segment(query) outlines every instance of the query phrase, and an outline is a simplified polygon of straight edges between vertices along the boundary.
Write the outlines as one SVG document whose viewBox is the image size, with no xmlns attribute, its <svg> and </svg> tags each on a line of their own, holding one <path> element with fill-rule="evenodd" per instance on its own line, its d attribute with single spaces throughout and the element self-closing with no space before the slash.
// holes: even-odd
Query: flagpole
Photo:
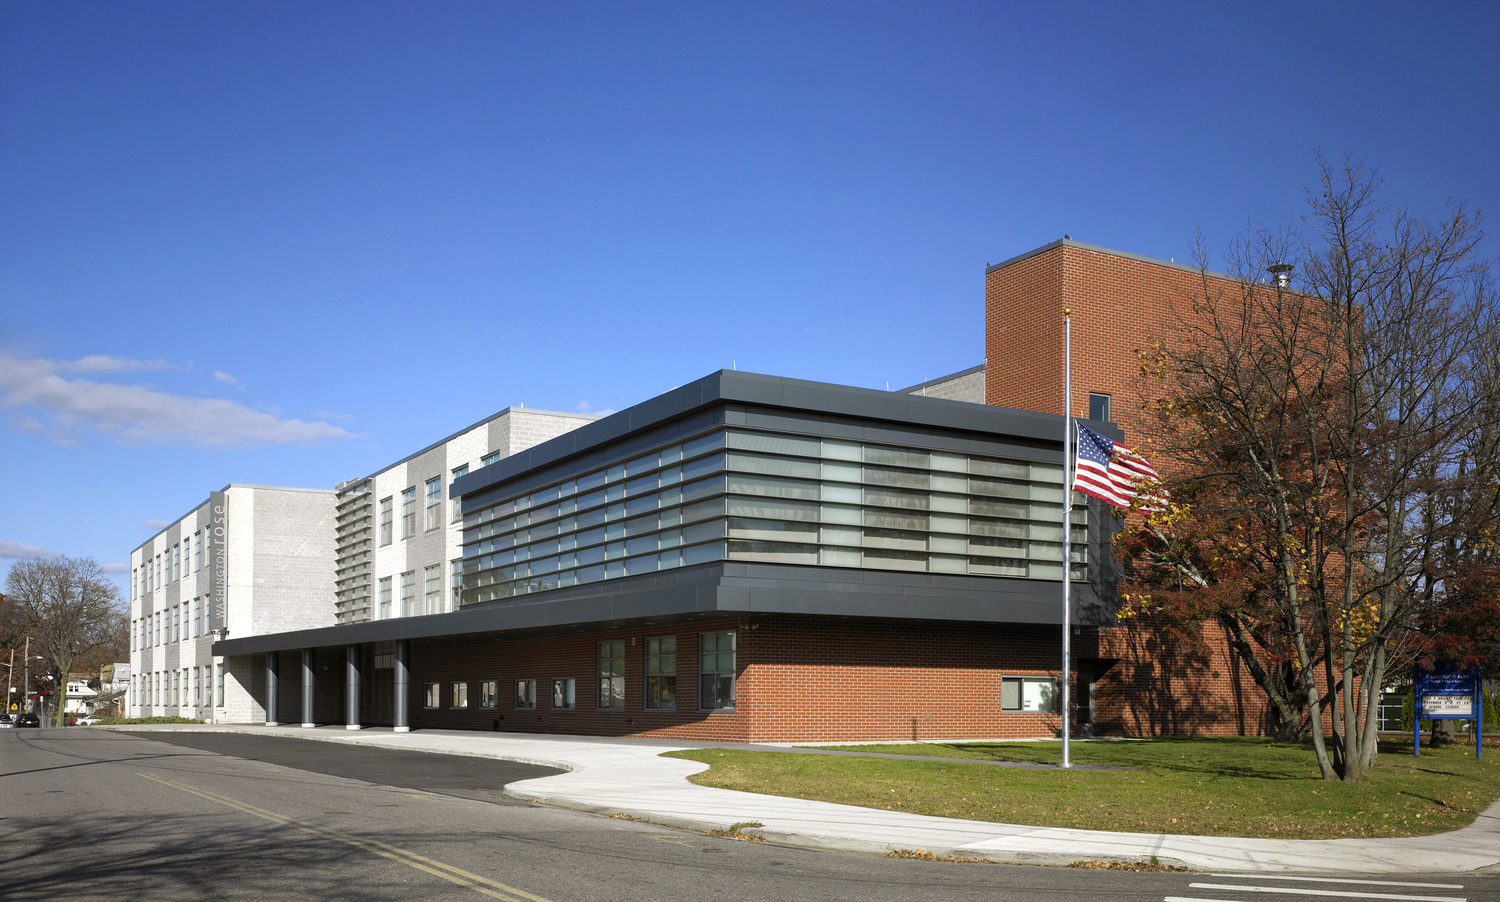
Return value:
<svg viewBox="0 0 1500 902">
<path fill-rule="evenodd" d="M 1071 308 L 1065 308 L 1064 399 L 1064 433 L 1063 452 L 1064 474 L 1062 597 L 1063 603 L 1062 622 L 1061 729 L 1062 749 L 1061 766 L 1066 769 L 1071 767 L 1070 754 L 1070 678 L 1070 650 L 1071 519 L 1072 470 L 1071 383 Z"/>
</svg>

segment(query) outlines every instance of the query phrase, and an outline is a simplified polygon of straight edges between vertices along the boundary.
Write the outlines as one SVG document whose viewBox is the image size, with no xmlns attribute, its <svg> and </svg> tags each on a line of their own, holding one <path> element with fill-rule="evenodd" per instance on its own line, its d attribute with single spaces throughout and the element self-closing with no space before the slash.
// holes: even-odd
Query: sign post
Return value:
<svg viewBox="0 0 1500 902">
<path fill-rule="evenodd" d="M 1483 742 L 1483 709 L 1482 676 L 1480 668 L 1439 670 L 1425 672 L 1418 666 L 1414 670 L 1413 754 L 1420 757 L 1421 720 L 1426 719 L 1474 720 L 1473 734 L 1477 759 L 1482 760 Z"/>
</svg>

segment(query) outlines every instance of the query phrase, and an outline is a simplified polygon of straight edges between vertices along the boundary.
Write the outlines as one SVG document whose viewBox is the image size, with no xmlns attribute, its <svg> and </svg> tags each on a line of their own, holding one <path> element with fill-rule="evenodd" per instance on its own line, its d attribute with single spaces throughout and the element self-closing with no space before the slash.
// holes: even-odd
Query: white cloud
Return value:
<svg viewBox="0 0 1500 902">
<path fill-rule="evenodd" d="M 123 574 L 129 572 L 130 568 L 129 563 L 107 563 L 101 566 L 102 571 L 109 574 Z"/>
<path fill-rule="evenodd" d="M 164 520 L 149 520 L 141 522 L 140 528 L 153 532 L 159 531 L 170 525 L 174 521 Z"/>
<path fill-rule="evenodd" d="M 215 370 L 212 375 L 216 381 L 244 390 L 242 384 L 234 377 L 224 372 Z"/>
<path fill-rule="evenodd" d="M 8 540 L 0 540 L 0 558 L 7 559 L 21 559 L 40 558 L 47 559 L 59 557 L 58 553 L 42 548 Z"/>
<path fill-rule="evenodd" d="M 63 378 L 60 371 L 113 372 L 172 367 L 159 361 L 129 361 L 122 358 L 93 357 L 63 363 L 42 359 L 24 359 L 0 352 L 0 407 L 23 408 L 57 441 L 66 441 L 79 429 L 93 429 L 130 441 L 172 445 L 222 446 L 248 444 L 292 444 L 353 437 L 346 429 L 321 420 L 290 419 L 223 399 L 186 397 L 143 386 Z"/>
<path fill-rule="evenodd" d="M 589 402 L 584 401 L 578 403 L 576 407 L 577 412 L 598 417 L 602 417 L 609 416 L 617 411 L 613 408 L 594 408 Z"/>
<path fill-rule="evenodd" d="M 144 360 L 98 355 L 92 355 L 73 361 L 63 361 L 56 364 L 58 369 L 75 372 L 128 372 L 174 370 L 185 368 L 161 359 Z"/>
</svg>

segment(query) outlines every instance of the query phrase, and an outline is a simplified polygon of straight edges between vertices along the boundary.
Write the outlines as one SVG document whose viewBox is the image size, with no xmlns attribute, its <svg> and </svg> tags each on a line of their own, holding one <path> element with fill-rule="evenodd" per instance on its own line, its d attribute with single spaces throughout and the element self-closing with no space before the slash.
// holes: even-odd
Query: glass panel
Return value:
<svg viewBox="0 0 1500 902">
<path fill-rule="evenodd" d="M 819 506 L 814 503 L 786 500 L 769 500 L 732 496 L 727 499 L 727 510 L 729 515 L 738 516 L 815 521 L 819 519 Z"/>
<path fill-rule="evenodd" d="M 690 458 L 724 446 L 726 438 L 724 431 L 719 431 L 683 443 L 683 458 Z"/>
<path fill-rule="evenodd" d="M 732 559 L 765 562 L 801 564 L 818 564 L 818 549 L 816 545 L 774 541 L 742 540 L 730 540 L 729 545 L 729 555 Z"/>
<path fill-rule="evenodd" d="M 862 445 L 858 443 L 832 439 L 825 439 L 821 441 L 822 449 L 822 456 L 826 459 L 831 459 L 853 461 L 863 460 Z"/>
<path fill-rule="evenodd" d="M 919 530 L 925 531 L 929 528 L 928 515 L 920 513 L 899 513 L 890 511 L 872 510 L 866 510 L 864 514 L 864 525 L 872 527 L 898 529 Z"/>
<path fill-rule="evenodd" d="M 972 494 L 1012 498 L 1028 498 L 1030 494 L 1030 487 L 1027 483 L 976 477 L 972 477 L 969 481 L 969 489 Z"/>
<path fill-rule="evenodd" d="M 820 540 L 823 544 L 830 545 L 859 546 L 862 541 L 862 529 L 842 526 L 824 526 L 821 530 Z"/>
<path fill-rule="evenodd" d="M 864 493 L 864 504 L 918 510 L 927 510 L 930 506 L 930 496 L 926 493 L 890 488 L 865 488 Z"/>
<path fill-rule="evenodd" d="M 822 467 L 822 478 L 826 480 L 857 483 L 862 481 L 864 468 L 857 464 L 837 462 L 823 462 Z"/>
<path fill-rule="evenodd" d="M 932 470 L 962 473 L 967 472 L 968 466 L 968 459 L 965 455 L 948 452 L 931 452 L 930 466 Z"/>
<path fill-rule="evenodd" d="M 731 431 L 728 436 L 728 444 L 730 448 L 767 452 L 772 454 L 816 457 L 820 454 L 819 440 L 777 434 L 776 435 L 749 432 Z"/>
<path fill-rule="evenodd" d="M 862 490 L 856 485 L 848 485 L 826 484 L 822 488 L 822 496 L 824 500 L 858 505 L 862 499 Z"/>
<path fill-rule="evenodd" d="M 967 559 L 962 556 L 956 556 L 933 554 L 930 558 L 930 568 L 932 572 L 955 573 L 967 573 Z"/>
<path fill-rule="evenodd" d="M 993 537 L 976 537 L 970 540 L 970 548 L 977 554 L 982 554 L 1000 557 L 1006 557 L 1025 558 L 1027 544 L 1024 540 Z M 1058 558 L 1062 557 L 1059 551 Z"/>
<path fill-rule="evenodd" d="M 927 559 L 925 554 L 904 552 L 891 550 L 873 550 L 867 549 L 864 553 L 864 563 L 866 567 L 915 571 L 925 571 L 927 567 Z"/>
<path fill-rule="evenodd" d="M 828 523 L 857 524 L 862 523 L 862 509 L 854 506 L 848 506 L 826 504 L 822 506 L 822 520 Z M 824 487 L 825 495 L 833 487 Z M 858 490 L 854 490 L 855 494 L 858 495 Z"/>
<path fill-rule="evenodd" d="M 864 453 L 864 459 L 866 463 L 915 468 L 927 469 L 929 465 L 929 457 L 928 452 L 919 450 L 875 445 L 865 446 Z"/>
<path fill-rule="evenodd" d="M 925 533 L 883 529 L 865 529 L 863 535 L 863 543 L 866 548 L 875 548 L 896 549 L 912 551 L 927 551 L 927 537 Z"/>
<path fill-rule="evenodd" d="M 1021 462 L 997 460 L 989 458 L 975 457 L 970 460 L 970 473 L 977 475 L 1026 480 L 1030 478 L 1030 464 Z M 1057 482 L 1061 482 L 1060 470 Z"/>
<path fill-rule="evenodd" d="M 930 537 L 929 544 L 930 549 L 935 552 L 943 552 L 962 555 L 967 553 L 969 549 L 967 540 L 961 537 L 940 535 L 934 535 Z"/>
<path fill-rule="evenodd" d="M 659 455 L 655 452 L 630 460 L 625 465 L 625 473 L 629 478 L 656 469 L 659 464 Z"/>
<path fill-rule="evenodd" d="M 702 545 L 690 546 L 682 550 L 682 562 L 684 566 L 689 565 L 724 559 L 724 542 L 712 542 Z"/>
<path fill-rule="evenodd" d="M 661 449 L 659 453 L 661 464 L 665 466 L 679 462 L 682 458 L 682 450 L 681 445 L 674 445 Z"/>
<path fill-rule="evenodd" d="M 820 548 L 820 563 L 826 566 L 857 567 L 862 566 L 862 553 L 858 549 L 825 547 Z"/>
<path fill-rule="evenodd" d="M 973 518 L 970 522 L 970 532 L 976 535 L 1005 537 L 1010 538 L 1027 538 L 1030 528 L 1026 522 Z M 1062 532 L 1059 526 L 1058 533 Z"/>
<path fill-rule="evenodd" d="M 727 456 L 727 467 L 732 471 L 763 474 L 780 477 L 814 479 L 818 478 L 820 465 L 816 462 L 763 456 L 741 453 L 732 453 Z"/>
<path fill-rule="evenodd" d="M 864 471 L 864 480 L 871 485 L 890 486 L 899 488 L 927 490 L 931 481 L 930 473 L 875 466 L 865 466 Z"/>
<path fill-rule="evenodd" d="M 1027 573 L 1027 566 L 1026 562 L 983 557 L 969 556 L 969 573 L 979 575 L 989 575 L 1019 577 L 1025 577 Z"/>
<path fill-rule="evenodd" d="M 1031 506 L 1023 502 L 1005 501 L 975 498 L 971 498 L 969 504 L 970 512 L 977 515 L 1023 519 L 1027 518 L 1031 512 Z M 1058 512 L 1060 521 L 1061 508 Z"/>
<path fill-rule="evenodd" d="M 728 476 L 728 490 L 735 493 L 771 497 L 795 498 L 809 500 L 818 500 L 819 488 L 817 484 L 762 476 L 758 477 L 736 474 Z"/>
</svg>

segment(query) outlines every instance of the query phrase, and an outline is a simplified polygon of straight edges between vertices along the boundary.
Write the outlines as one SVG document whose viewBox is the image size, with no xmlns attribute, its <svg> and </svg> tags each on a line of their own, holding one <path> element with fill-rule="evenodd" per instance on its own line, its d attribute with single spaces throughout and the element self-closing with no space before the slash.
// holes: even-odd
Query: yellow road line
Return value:
<svg viewBox="0 0 1500 902">
<path fill-rule="evenodd" d="M 508 902 L 549 902 L 544 898 L 418 854 L 375 840 L 357 837 L 314 825 L 206 790 L 143 773 L 137 775 L 154 782 L 192 794 L 282 826 L 287 826 L 341 842 L 417 869 L 488 896 Z"/>
</svg>

